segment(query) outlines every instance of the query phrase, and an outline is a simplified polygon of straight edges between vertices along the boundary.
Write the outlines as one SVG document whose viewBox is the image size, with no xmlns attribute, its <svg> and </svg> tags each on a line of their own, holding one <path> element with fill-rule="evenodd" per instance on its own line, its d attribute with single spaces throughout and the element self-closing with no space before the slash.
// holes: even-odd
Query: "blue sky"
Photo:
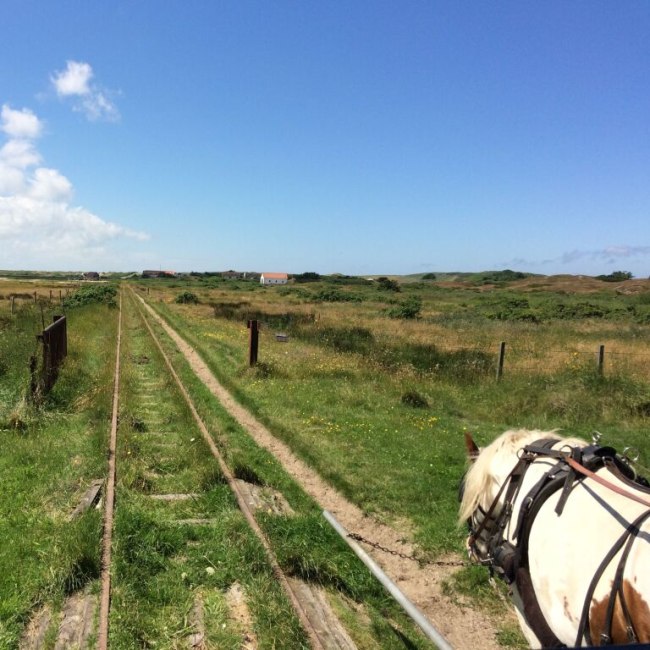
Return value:
<svg viewBox="0 0 650 650">
<path fill-rule="evenodd" d="M 568 273 L 599 274 L 621 269 L 648 278 L 650 269 L 650 2 L 600 1 L 527 2 L 343 1 L 73 1 L 4 0 L 0 62 L 0 268 L 68 270 L 241 270 L 367 274 L 397 274 L 510 268 L 547 274 Z"/>
</svg>

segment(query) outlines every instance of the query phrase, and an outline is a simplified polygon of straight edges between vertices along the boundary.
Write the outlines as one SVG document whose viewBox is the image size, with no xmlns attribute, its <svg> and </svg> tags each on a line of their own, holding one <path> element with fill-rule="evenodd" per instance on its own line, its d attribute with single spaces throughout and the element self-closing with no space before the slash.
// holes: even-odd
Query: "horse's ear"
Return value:
<svg viewBox="0 0 650 650">
<path fill-rule="evenodd" d="M 474 441 L 470 433 L 466 431 L 464 435 L 468 459 L 471 461 L 469 462 L 474 462 L 478 456 L 480 452 L 479 448 Z"/>
</svg>

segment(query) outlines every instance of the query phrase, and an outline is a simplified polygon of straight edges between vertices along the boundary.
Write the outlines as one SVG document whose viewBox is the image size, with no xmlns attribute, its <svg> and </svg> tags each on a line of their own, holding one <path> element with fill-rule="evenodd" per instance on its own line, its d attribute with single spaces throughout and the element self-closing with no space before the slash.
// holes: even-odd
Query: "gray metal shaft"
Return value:
<svg viewBox="0 0 650 650">
<path fill-rule="evenodd" d="M 350 547 L 371 572 L 380 582 L 429 639 L 441 650 L 453 650 L 449 643 L 428 620 L 424 615 L 403 593 L 397 586 L 356 542 L 349 538 L 345 529 L 330 512 L 324 510 L 323 515 L 336 531 Z"/>
</svg>

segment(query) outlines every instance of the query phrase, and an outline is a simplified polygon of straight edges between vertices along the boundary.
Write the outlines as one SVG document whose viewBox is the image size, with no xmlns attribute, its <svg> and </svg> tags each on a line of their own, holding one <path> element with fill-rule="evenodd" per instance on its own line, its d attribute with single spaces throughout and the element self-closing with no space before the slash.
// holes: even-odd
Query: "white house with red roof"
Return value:
<svg viewBox="0 0 650 650">
<path fill-rule="evenodd" d="M 260 277 L 260 283 L 263 285 L 282 285 L 288 283 L 288 275 L 285 273 L 262 273 Z"/>
</svg>

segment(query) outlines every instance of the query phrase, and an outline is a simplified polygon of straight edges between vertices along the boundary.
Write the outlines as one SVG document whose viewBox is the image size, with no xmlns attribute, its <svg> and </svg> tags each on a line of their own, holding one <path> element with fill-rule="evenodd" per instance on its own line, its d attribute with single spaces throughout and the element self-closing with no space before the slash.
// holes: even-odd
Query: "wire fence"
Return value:
<svg viewBox="0 0 650 650">
<path fill-rule="evenodd" d="M 650 351 L 626 350 L 611 344 L 599 344 L 588 348 L 584 345 L 577 347 L 552 348 L 542 345 L 535 347 L 506 342 L 502 342 L 482 349 L 494 357 L 496 379 L 513 374 L 546 374 L 592 372 L 602 375 L 624 375 L 639 379 L 650 380 Z M 455 348 L 444 348 L 451 352 Z"/>
<path fill-rule="evenodd" d="M 0 293 L 0 315 L 6 316 L 13 315 L 20 309 L 33 305 L 62 305 L 63 301 L 70 294 L 70 289 L 51 289 L 46 291 L 20 292 L 9 292 L 5 294 Z"/>
</svg>

